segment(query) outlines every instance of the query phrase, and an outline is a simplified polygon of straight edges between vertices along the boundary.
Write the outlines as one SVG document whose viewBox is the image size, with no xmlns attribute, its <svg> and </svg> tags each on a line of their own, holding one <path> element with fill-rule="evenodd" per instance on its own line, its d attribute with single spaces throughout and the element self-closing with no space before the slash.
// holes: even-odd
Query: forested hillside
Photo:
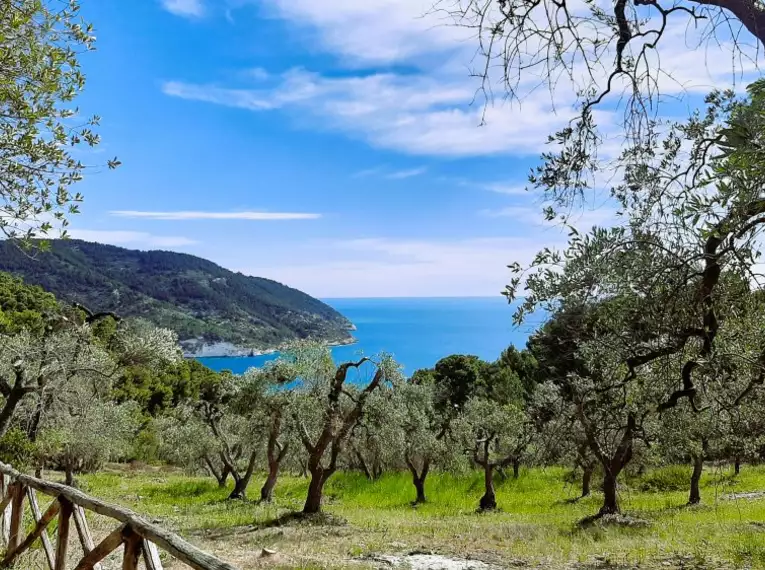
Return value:
<svg viewBox="0 0 765 570">
<path fill-rule="evenodd" d="M 40 252 L 31 257 L 9 242 L 0 242 L 0 271 L 7 271 L 23 277 L 27 283 L 40 285 L 63 300 L 79 303 L 94 311 L 112 311 L 124 317 L 143 317 L 160 326 L 170 328 L 177 332 L 187 352 L 198 352 L 202 346 L 222 343 L 215 350 L 227 353 L 271 348 L 290 340 L 310 337 L 332 342 L 349 340 L 349 322 L 334 309 L 306 294 L 273 281 L 231 272 L 209 261 L 190 255 L 164 251 L 138 251 L 76 240 L 53 240 L 48 251 Z"/>
</svg>

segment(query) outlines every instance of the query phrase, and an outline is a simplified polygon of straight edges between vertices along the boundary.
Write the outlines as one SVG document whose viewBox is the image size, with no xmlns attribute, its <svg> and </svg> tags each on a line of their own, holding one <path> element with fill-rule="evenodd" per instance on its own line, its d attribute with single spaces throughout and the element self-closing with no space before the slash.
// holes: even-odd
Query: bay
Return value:
<svg viewBox="0 0 765 570">
<path fill-rule="evenodd" d="M 356 359 L 361 355 L 372 356 L 381 352 L 390 352 L 403 367 L 407 375 L 420 368 L 431 368 L 442 358 L 454 354 L 472 354 L 488 361 L 495 360 L 510 344 L 523 349 L 529 334 L 540 324 L 534 319 L 518 328 L 512 324 L 512 308 L 502 296 L 481 298 L 371 298 L 325 299 L 323 300 L 351 320 L 358 329 L 352 334 L 359 341 L 353 345 L 333 347 L 333 356 L 338 362 Z M 252 367 L 260 367 L 279 356 L 273 354 L 251 357 L 221 358 L 199 358 L 202 363 L 217 371 L 226 369 L 238 374 Z"/>
</svg>

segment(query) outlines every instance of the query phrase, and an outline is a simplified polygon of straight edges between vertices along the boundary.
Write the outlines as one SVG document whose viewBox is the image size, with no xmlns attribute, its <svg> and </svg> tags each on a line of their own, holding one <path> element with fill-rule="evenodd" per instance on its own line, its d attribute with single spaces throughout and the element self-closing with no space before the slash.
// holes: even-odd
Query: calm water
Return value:
<svg viewBox="0 0 765 570">
<path fill-rule="evenodd" d="M 512 326 L 512 309 L 503 297 L 493 298 L 330 299 L 325 301 L 347 317 L 356 325 L 358 330 L 353 333 L 358 340 L 358 344 L 333 348 L 335 360 L 342 361 L 356 358 L 361 354 L 369 356 L 384 351 L 392 353 L 408 374 L 419 368 L 432 367 L 439 359 L 452 354 L 472 354 L 487 360 L 495 360 L 505 348 L 512 344 L 519 348 L 523 347 L 529 334 L 538 323 L 531 321 L 519 328 Z M 199 360 L 214 370 L 227 369 L 240 374 L 249 368 L 261 366 L 277 356 L 267 355 L 250 358 L 204 358 Z"/>
</svg>

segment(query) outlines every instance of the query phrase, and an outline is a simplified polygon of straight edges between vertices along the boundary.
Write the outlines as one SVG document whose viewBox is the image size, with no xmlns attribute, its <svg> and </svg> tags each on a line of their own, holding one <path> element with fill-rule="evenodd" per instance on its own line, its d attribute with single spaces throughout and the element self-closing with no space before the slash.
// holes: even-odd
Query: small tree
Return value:
<svg viewBox="0 0 765 570">
<path fill-rule="evenodd" d="M 695 505 L 701 502 L 700 482 L 703 471 L 704 461 L 714 453 L 714 447 L 719 446 L 723 438 L 722 429 L 723 423 L 722 410 L 709 407 L 696 413 L 689 405 L 680 404 L 675 408 L 664 413 L 659 424 L 659 430 L 658 439 L 662 446 L 664 457 L 672 461 L 686 461 L 689 457 L 693 468 L 691 476 L 688 504 Z"/>
<path fill-rule="evenodd" d="M 204 423 L 217 443 L 220 459 L 224 465 L 220 476 L 224 479 L 229 473 L 234 480 L 234 486 L 228 499 L 246 499 L 246 492 L 255 470 L 259 447 L 256 438 L 252 437 L 254 427 L 249 416 L 241 414 L 243 402 L 247 400 L 243 389 L 247 380 L 238 378 L 228 373 L 223 373 L 212 378 L 201 388 L 200 399 L 194 406 L 199 419 Z M 259 380 L 260 376 L 249 375 L 250 379 L 255 378 Z"/>
<path fill-rule="evenodd" d="M 399 447 L 403 461 L 411 474 L 416 494 L 414 504 L 426 503 L 425 483 L 433 463 L 445 463 L 452 451 L 446 443 L 448 424 L 442 414 L 437 413 L 435 402 L 435 390 L 433 384 L 429 383 L 418 384 L 411 381 L 401 385 L 395 394 L 396 421 L 393 423 L 400 438 Z"/>
<path fill-rule="evenodd" d="M 268 465 L 268 474 L 260 492 L 260 502 L 271 502 L 282 463 L 291 449 L 295 447 L 294 435 L 295 431 L 291 421 L 295 395 L 288 385 L 298 381 L 298 372 L 295 366 L 287 360 L 281 358 L 260 369 L 250 369 L 243 377 L 239 394 L 234 403 L 234 410 L 247 419 L 249 431 L 248 437 L 254 441 L 265 440 L 265 452 Z"/>
<path fill-rule="evenodd" d="M 582 471 L 581 488 L 581 497 L 590 496 L 592 479 L 598 462 L 590 449 L 586 436 L 577 420 L 574 406 L 562 397 L 559 388 L 552 380 L 536 386 L 533 398 L 528 408 L 528 413 L 533 424 L 539 444 L 539 450 L 542 461 L 548 464 L 571 464 Z"/>
<path fill-rule="evenodd" d="M 320 513 L 324 486 L 337 469 L 339 457 L 355 425 L 360 421 L 370 395 L 384 385 L 398 382 L 401 377 L 400 367 L 389 357 L 384 355 L 378 359 L 363 358 L 356 362 L 348 362 L 336 366 L 327 347 L 311 343 L 306 343 L 293 348 L 287 357 L 295 365 L 300 381 L 296 389 L 296 398 L 293 417 L 299 437 L 308 455 L 308 470 L 311 477 L 303 514 Z M 348 379 L 353 371 L 356 377 Z"/>
<path fill-rule="evenodd" d="M 45 423 L 37 442 L 38 452 L 42 460 L 65 471 L 66 484 L 75 485 L 75 475 L 98 470 L 107 461 L 123 458 L 129 455 L 135 435 L 139 426 L 138 408 L 134 403 L 116 404 L 110 401 L 101 399 L 84 385 L 78 389 L 70 391 L 64 404 L 46 416 Z"/>
<path fill-rule="evenodd" d="M 494 473 L 496 469 L 517 462 L 518 446 L 525 446 L 527 418 L 521 409 L 514 405 L 502 405 L 487 399 L 473 398 L 466 404 L 464 412 L 455 422 L 455 431 L 466 447 L 471 450 L 472 459 L 476 465 L 481 467 L 484 473 L 484 485 L 485 491 L 479 502 L 479 509 L 483 511 L 496 509 L 497 505 L 494 484 Z"/>
<path fill-rule="evenodd" d="M 369 480 L 375 480 L 381 477 L 387 467 L 394 466 L 400 458 L 400 451 L 402 443 L 402 434 L 396 422 L 397 412 L 396 407 L 398 403 L 394 391 L 383 387 L 371 394 L 367 401 L 364 412 L 360 420 L 352 429 L 347 448 L 348 462 L 361 470 Z"/>
<path fill-rule="evenodd" d="M 171 415 L 166 415 L 153 420 L 159 441 L 159 456 L 171 464 L 196 472 L 201 468 L 205 468 L 216 480 L 221 488 L 225 487 L 229 474 L 226 470 L 220 458 L 220 448 L 218 442 L 212 434 L 209 428 L 190 407 L 180 407 Z"/>
</svg>

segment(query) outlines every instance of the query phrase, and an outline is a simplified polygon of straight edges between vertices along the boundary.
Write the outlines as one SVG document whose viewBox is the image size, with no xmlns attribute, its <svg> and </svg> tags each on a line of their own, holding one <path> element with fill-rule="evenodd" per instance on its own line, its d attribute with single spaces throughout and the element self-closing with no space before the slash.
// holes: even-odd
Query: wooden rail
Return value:
<svg viewBox="0 0 765 570">
<path fill-rule="evenodd" d="M 233 566 L 220 560 L 186 542 L 179 537 L 145 520 L 131 510 L 104 502 L 71 487 L 25 475 L 0 461 L 0 541 L 5 543 L 6 551 L 0 562 L 0 568 L 9 568 L 35 541 L 40 540 L 50 570 L 67 570 L 69 536 L 72 518 L 83 552 L 83 558 L 74 566 L 75 570 L 101 570 L 101 561 L 121 546 L 123 547 L 122 570 L 137 570 L 139 559 L 143 558 L 146 570 L 163 570 L 157 546 L 195 570 L 238 570 Z M 95 545 L 84 512 L 89 511 L 117 520 L 121 525 Z M 26 537 L 21 534 L 25 499 L 29 504 L 35 526 Z M 53 501 L 44 511 L 40 510 L 35 491 L 53 497 Z M 58 519 L 55 549 L 46 527 L 56 518 Z"/>
</svg>

